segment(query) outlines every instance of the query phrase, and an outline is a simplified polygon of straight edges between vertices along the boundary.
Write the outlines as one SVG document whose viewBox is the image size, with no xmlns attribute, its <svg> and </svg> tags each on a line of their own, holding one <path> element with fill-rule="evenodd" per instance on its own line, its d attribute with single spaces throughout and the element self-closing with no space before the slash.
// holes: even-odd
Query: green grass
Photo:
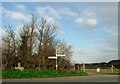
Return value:
<svg viewBox="0 0 120 84">
<path fill-rule="evenodd" d="M 74 72 L 70 72 L 58 70 L 57 71 L 55 70 L 45 69 L 41 70 L 37 70 L 27 69 L 22 71 L 13 69 L 6 69 L 8 70 L 3 70 L 2 73 L 2 77 L 3 79 L 7 79 L 10 78 L 8 79 L 13 78 L 39 78 L 54 77 L 59 77 L 74 76 L 86 76 L 89 75 L 85 72 L 78 72 L 80 73 Z"/>
</svg>

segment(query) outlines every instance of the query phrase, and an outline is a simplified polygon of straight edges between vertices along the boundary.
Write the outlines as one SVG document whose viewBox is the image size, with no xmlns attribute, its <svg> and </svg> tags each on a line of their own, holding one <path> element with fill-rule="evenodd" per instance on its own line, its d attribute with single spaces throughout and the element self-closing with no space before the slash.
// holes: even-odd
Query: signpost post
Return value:
<svg viewBox="0 0 120 84">
<path fill-rule="evenodd" d="M 112 74 L 114 71 L 114 67 L 112 63 L 111 68 Z"/>
<path fill-rule="evenodd" d="M 48 57 L 48 59 L 56 59 L 56 64 L 55 66 L 57 71 L 58 68 L 58 65 L 57 60 L 59 56 L 62 57 L 67 56 L 65 55 L 57 54 L 58 53 L 56 48 L 56 54 L 55 58 L 54 56 Z"/>
<path fill-rule="evenodd" d="M 85 66 L 85 64 L 83 64 L 83 71 L 85 72 L 86 71 Z"/>
</svg>

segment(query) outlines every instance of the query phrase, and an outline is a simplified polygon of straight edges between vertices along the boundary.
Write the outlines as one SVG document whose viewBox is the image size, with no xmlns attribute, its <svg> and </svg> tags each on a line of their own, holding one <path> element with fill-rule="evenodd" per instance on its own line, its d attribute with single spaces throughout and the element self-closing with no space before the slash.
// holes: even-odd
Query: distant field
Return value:
<svg viewBox="0 0 120 84">
<path fill-rule="evenodd" d="M 112 72 L 112 70 L 110 69 L 101 69 L 99 73 L 98 73 L 96 69 L 86 69 L 86 73 L 87 72 L 91 74 L 116 74 L 120 74 L 120 69 L 115 69 L 114 68 L 113 73 Z"/>
</svg>

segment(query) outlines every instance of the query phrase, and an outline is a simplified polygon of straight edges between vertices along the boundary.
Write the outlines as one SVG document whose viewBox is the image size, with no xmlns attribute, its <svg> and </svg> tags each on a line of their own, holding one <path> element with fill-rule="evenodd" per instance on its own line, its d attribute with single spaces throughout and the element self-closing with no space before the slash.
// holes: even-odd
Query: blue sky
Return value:
<svg viewBox="0 0 120 84">
<path fill-rule="evenodd" d="M 16 31 L 19 30 L 19 26 L 21 25 L 21 22 L 29 22 L 30 20 L 30 14 L 33 14 L 37 16 L 39 20 L 42 17 L 46 17 L 47 19 L 53 23 L 56 22 L 59 27 L 58 28 L 58 33 L 57 38 L 63 40 L 65 40 L 67 43 L 68 44 L 73 46 L 73 51 L 72 61 L 80 63 L 102 62 L 106 62 L 111 60 L 114 59 L 118 59 L 118 38 L 117 40 L 118 34 L 118 26 L 117 22 L 118 14 L 117 7 L 118 7 L 117 3 L 108 3 L 110 2 L 104 3 L 97 3 L 99 2 L 90 3 L 86 2 L 68 3 L 63 2 L 59 3 L 51 2 L 52 3 L 34 2 L 21 2 L 17 3 L 9 2 L 11 3 L 6 2 L 8 3 L 2 3 L 2 7 L 0 9 L 0 13 L 2 13 L 2 24 L 1 28 L 3 28 L 4 25 L 8 25 L 9 24 L 14 25 L 14 27 Z"/>
</svg>

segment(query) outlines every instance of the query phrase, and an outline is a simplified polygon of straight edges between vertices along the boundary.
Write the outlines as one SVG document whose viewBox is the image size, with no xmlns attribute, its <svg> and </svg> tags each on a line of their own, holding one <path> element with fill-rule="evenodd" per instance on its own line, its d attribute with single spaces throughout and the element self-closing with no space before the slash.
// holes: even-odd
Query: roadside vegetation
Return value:
<svg viewBox="0 0 120 84">
<path fill-rule="evenodd" d="M 51 69 L 47 69 L 37 70 L 27 69 L 22 71 L 14 69 L 5 69 L 7 70 L 3 70 L 2 73 L 2 79 L 6 79 L 17 78 L 15 79 L 22 78 L 44 78 L 51 77 L 49 78 L 54 77 L 60 77 L 75 76 L 85 76 L 89 75 L 85 72 L 72 72 L 57 70 L 58 71 Z"/>
</svg>

